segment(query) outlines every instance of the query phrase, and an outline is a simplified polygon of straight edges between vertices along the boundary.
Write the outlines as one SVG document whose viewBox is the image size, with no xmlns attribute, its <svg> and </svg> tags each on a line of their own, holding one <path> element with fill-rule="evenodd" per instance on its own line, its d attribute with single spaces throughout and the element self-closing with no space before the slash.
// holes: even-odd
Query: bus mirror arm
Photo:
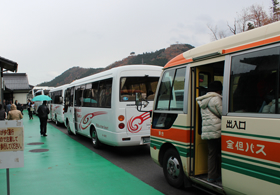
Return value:
<svg viewBox="0 0 280 195">
<path fill-rule="evenodd" d="M 143 99 L 142 97 L 142 93 L 140 93 L 136 92 L 135 95 L 135 103 L 136 107 L 139 112 L 149 112 L 151 115 L 151 111 L 142 111 L 142 105 L 144 108 L 148 106 L 149 102 L 148 101 Z"/>
</svg>

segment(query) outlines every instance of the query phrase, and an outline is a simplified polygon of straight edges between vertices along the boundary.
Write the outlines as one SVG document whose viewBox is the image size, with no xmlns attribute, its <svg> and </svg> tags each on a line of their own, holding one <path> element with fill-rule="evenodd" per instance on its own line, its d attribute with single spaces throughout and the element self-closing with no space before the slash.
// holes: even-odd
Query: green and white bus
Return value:
<svg viewBox="0 0 280 195">
<path fill-rule="evenodd" d="M 152 114 L 151 140 L 150 149 L 152 159 L 163 168 L 164 174 L 168 183 L 175 187 L 193 186 L 216 193 L 225 194 L 280 194 L 280 73 L 280 21 L 265 26 L 216 41 L 187 51 L 176 57 L 167 63 L 164 68 L 157 89 Z M 208 84 L 213 81 L 221 81 L 223 85 L 223 105 L 221 141 L 221 164 L 222 182 L 211 183 L 207 182 L 207 162 L 208 150 L 206 140 L 201 140 L 201 121 L 200 108 L 196 102 L 196 98 L 206 93 Z"/>
</svg>

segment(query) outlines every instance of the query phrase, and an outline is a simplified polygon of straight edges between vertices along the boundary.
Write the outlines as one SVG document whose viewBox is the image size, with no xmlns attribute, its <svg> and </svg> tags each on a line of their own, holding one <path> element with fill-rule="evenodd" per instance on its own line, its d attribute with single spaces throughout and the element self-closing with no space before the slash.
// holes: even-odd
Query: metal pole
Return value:
<svg viewBox="0 0 280 195">
<path fill-rule="evenodd" d="M 9 176 L 9 168 L 6 169 L 7 183 L 7 195 L 10 195 L 10 189 Z"/>
</svg>

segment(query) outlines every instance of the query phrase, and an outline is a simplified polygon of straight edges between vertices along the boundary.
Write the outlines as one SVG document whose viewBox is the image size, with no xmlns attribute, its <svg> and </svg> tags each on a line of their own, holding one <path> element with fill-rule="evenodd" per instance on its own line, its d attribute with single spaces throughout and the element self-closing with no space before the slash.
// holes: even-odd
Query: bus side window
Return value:
<svg viewBox="0 0 280 195">
<path fill-rule="evenodd" d="M 98 95 L 99 97 L 98 90 L 99 82 L 94 82 L 92 83 L 91 96 L 91 100 L 92 98 L 91 103 L 91 107 L 98 107 Z"/>
<path fill-rule="evenodd" d="M 229 109 L 230 112 L 264 113 L 277 113 L 280 108 L 278 108 L 279 88 L 279 73 L 278 71 L 279 67 L 280 51 L 280 47 L 275 47 L 273 48 L 265 49 L 260 51 L 250 52 L 232 57 L 231 70 L 230 90 Z"/>
<path fill-rule="evenodd" d="M 159 93 L 156 108 L 156 110 L 169 110 L 169 101 L 171 94 L 171 90 L 173 78 L 174 78 L 175 71 L 174 69 L 172 70 L 166 71 L 164 74 L 160 84 Z"/>
<path fill-rule="evenodd" d="M 108 108 L 112 107 L 111 106 L 111 99 L 112 83 L 112 79 L 108 79 L 100 81 L 99 90 L 99 107 Z"/>
</svg>

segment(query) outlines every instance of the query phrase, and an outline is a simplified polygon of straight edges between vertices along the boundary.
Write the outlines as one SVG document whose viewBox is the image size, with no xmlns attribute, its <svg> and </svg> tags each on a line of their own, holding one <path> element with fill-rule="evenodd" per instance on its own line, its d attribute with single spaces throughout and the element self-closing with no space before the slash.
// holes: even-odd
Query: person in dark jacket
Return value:
<svg viewBox="0 0 280 195">
<path fill-rule="evenodd" d="M 22 115 L 23 115 L 23 105 L 18 102 L 18 100 L 15 100 L 15 103 L 14 103 L 17 107 L 18 110 L 20 110 Z"/>
<path fill-rule="evenodd" d="M 0 104 L 0 120 L 5 120 L 6 116 L 6 113 L 4 109 L 2 109 L 2 104 Z"/>
<path fill-rule="evenodd" d="M 8 115 L 8 113 L 11 109 L 12 102 L 10 101 L 8 101 L 8 103 L 6 107 L 6 112 Z"/>
<path fill-rule="evenodd" d="M 32 103 L 30 99 L 28 99 L 27 107 L 28 107 L 29 120 L 33 119 L 33 114 L 32 111 L 33 113 L 32 107 Z"/>
<path fill-rule="evenodd" d="M 7 112 L 7 108 L 5 107 L 7 107 L 6 102 L 6 100 L 3 100 L 3 105 L 2 103 L 3 108 L 5 111 L 6 112 Z"/>
<path fill-rule="evenodd" d="M 48 136 L 46 135 L 47 129 L 47 122 L 49 111 L 49 109 L 46 104 L 47 104 L 47 101 L 43 101 L 43 104 L 39 106 L 38 110 L 38 114 L 40 121 L 40 130 L 41 136 Z"/>
</svg>

